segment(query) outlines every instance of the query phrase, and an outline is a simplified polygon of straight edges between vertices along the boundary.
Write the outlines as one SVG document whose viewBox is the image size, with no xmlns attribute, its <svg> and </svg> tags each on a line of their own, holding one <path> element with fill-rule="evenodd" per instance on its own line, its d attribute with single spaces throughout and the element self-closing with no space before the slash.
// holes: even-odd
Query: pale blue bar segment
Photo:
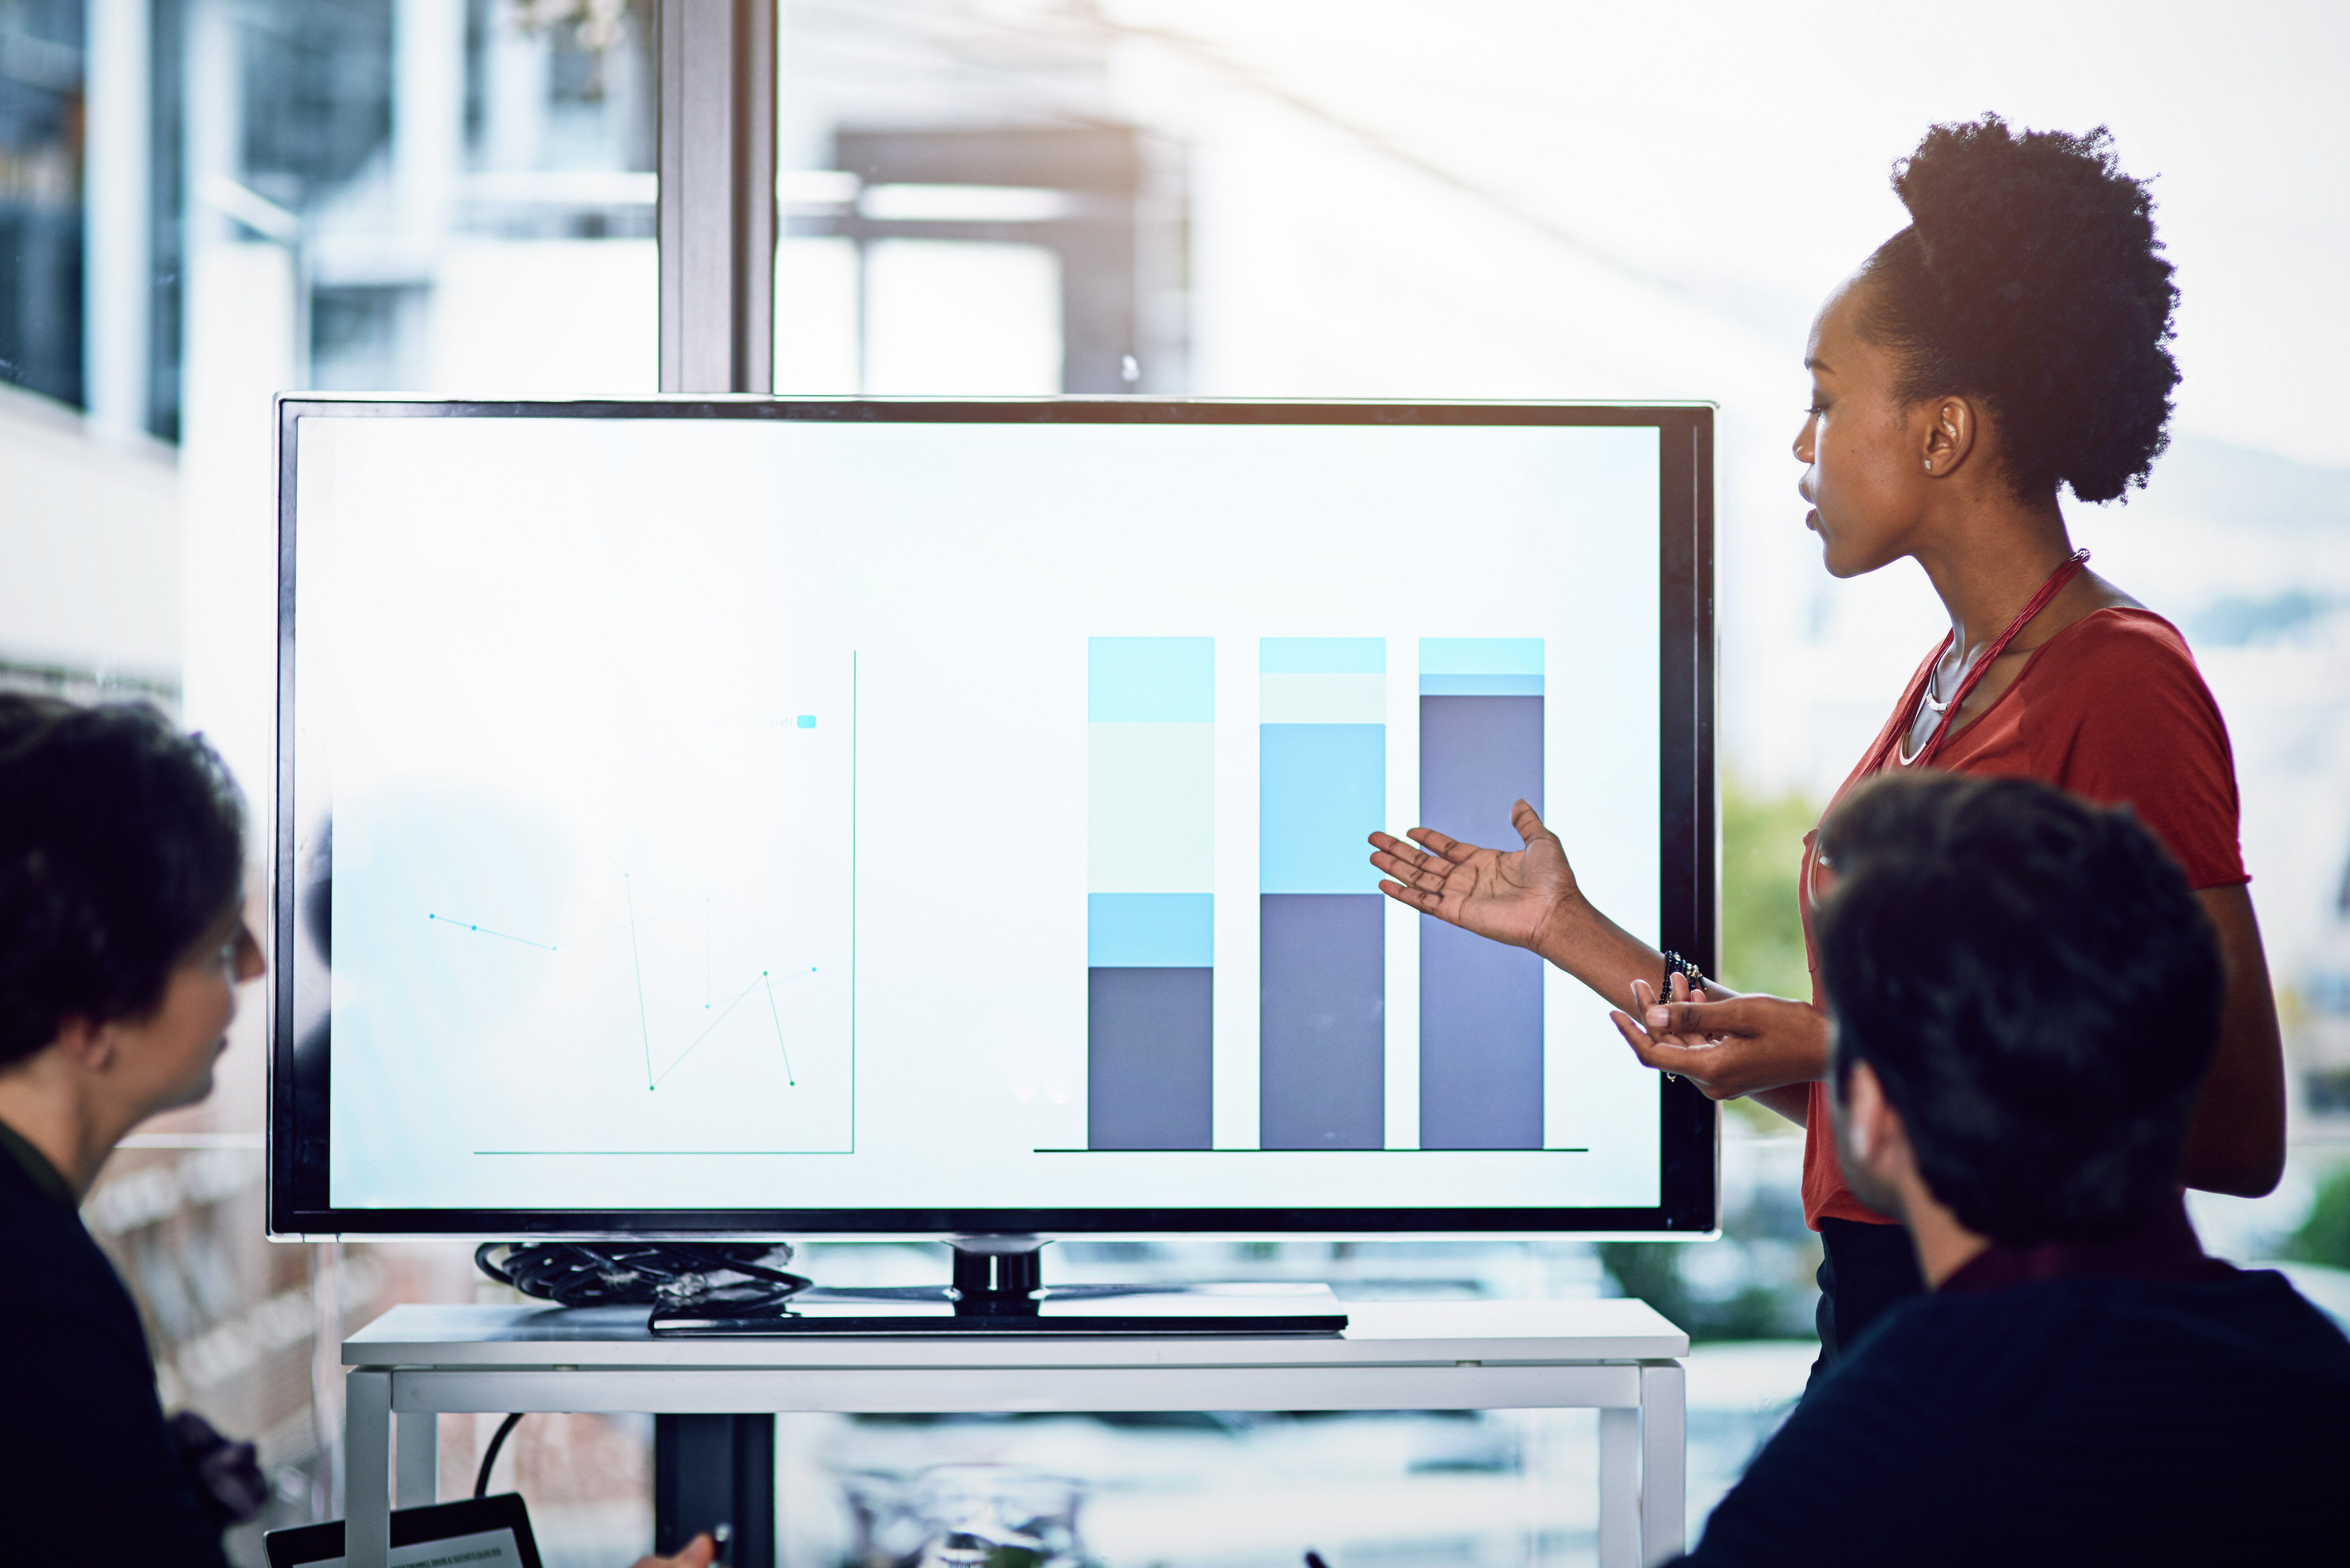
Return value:
<svg viewBox="0 0 2350 1568">
<path fill-rule="evenodd" d="M 1384 674 L 1386 640 L 1375 638 L 1265 638 L 1261 639 L 1261 674 Z"/>
<path fill-rule="evenodd" d="M 1544 641 L 1540 639 L 1420 639 L 1419 669 L 1423 677 L 1432 675 L 1541 675 L 1544 670 Z"/>
<path fill-rule="evenodd" d="M 1210 968 L 1213 966 L 1213 899 L 1211 894 L 1094 894 L 1088 896 L 1088 968 Z"/>
<path fill-rule="evenodd" d="M 1212 723 L 1214 717 L 1214 642 L 1212 638 L 1095 638 L 1088 639 L 1088 718 L 1092 722 L 1159 723 Z"/>
<path fill-rule="evenodd" d="M 1383 724 L 1261 724 L 1260 729 L 1260 888 L 1266 894 L 1368 893 L 1377 891 L 1378 873 L 1368 866 L 1367 838 L 1385 819 L 1386 729 Z"/>
<path fill-rule="evenodd" d="M 1419 694 L 1424 696 L 1544 696 L 1544 677 L 1539 674 L 1451 674 L 1440 675 L 1423 674 L 1419 679 Z"/>
</svg>

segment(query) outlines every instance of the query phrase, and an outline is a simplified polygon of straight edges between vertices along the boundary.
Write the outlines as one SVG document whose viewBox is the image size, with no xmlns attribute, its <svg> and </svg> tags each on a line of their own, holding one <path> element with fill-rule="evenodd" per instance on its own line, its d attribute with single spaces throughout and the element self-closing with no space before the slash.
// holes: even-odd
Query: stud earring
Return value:
<svg viewBox="0 0 2350 1568">
<path fill-rule="evenodd" d="M 1933 471 L 1933 464 L 1930 459 L 1927 459 L 1924 463 L 1925 472 L 1930 474 Z"/>
</svg>

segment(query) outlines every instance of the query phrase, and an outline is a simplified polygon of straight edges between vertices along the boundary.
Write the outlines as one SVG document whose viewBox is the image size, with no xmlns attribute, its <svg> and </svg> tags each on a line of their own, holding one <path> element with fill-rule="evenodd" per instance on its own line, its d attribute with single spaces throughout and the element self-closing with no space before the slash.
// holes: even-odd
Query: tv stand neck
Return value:
<svg viewBox="0 0 2350 1568">
<path fill-rule="evenodd" d="M 961 1235 L 951 1239 L 952 1263 L 951 1296 L 958 1317 L 1033 1317 L 1038 1314 L 1038 1293 L 1042 1288 L 1041 1253 L 1047 1241 L 1035 1235 Z"/>
</svg>

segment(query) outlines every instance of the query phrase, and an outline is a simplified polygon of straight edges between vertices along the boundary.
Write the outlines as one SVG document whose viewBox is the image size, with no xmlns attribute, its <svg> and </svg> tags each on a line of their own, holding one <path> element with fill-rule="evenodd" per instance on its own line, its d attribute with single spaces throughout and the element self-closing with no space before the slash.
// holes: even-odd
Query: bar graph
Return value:
<svg viewBox="0 0 2350 1568">
<path fill-rule="evenodd" d="M 1259 1147 L 1269 1149 L 1377 1149 L 1385 1142 L 1385 903 L 1365 862 L 1364 838 L 1385 821 L 1386 646 L 1382 639 L 1265 638 L 1260 643 L 1259 796 L 1260 961 Z"/>
<path fill-rule="evenodd" d="M 1211 638 L 1101 637 L 1088 639 L 1087 1147 L 1094 1149 L 1207 1149 L 1212 1143 L 1214 783 L 1214 640 Z"/>
<path fill-rule="evenodd" d="M 1422 1148 L 1540 1148 L 1543 1144 L 1544 1070 L 1543 961 L 1530 951 L 1492 942 L 1423 915 L 1420 925 L 1419 1139 Z M 1544 644 L 1540 639 L 1421 639 L 1419 645 L 1419 821 L 1457 839 L 1507 848 L 1520 842 L 1509 816 L 1517 798 L 1542 810 L 1544 777 Z"/>
</svg>

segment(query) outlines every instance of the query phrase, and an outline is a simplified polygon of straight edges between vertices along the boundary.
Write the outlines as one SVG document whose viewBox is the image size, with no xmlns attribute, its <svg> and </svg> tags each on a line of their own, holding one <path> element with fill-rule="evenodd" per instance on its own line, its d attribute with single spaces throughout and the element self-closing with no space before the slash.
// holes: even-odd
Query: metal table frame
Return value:
<svg viewBox="0 0 2350 1568">
<path fill-rule="evenodd" d="M 346 1341 L 348 1568 L 385 1568 L 397 1417 L 400 1506 L 435 1501 L 439 1414 L 525 1411 L 687 1414 L 814 1411 L 863 1413 L 1590 1408 L 1599 1410 L 1599 1568 L 1645 1568 L 1684 1550 L 1686 1335 L 1640 1301 L 1612 1300 L 1348 1303 L 1349 1331 L 1334 1338 L 1085 1339 L 1030 1336 L 655 1340 L 645 1331 L 643 1309 L 582 1311 L 485 1306 L 398 1306 Z"/>
</svg>

